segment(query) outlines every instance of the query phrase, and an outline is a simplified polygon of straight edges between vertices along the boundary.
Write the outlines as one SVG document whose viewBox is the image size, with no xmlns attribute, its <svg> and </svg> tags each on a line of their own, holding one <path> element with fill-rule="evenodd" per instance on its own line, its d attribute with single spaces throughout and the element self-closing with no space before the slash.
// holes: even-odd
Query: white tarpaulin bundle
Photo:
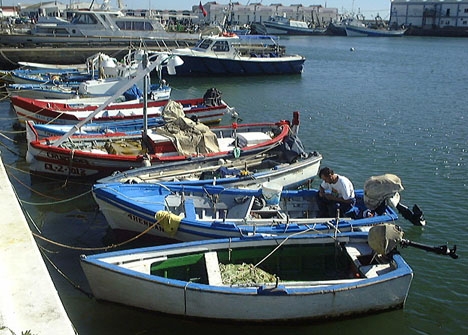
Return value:
<svg viewBox="0 0 468 335">
<path fill-rule="evenodd" d="M 170 137 L 173 141 L 180 154 L 188 156 L 196 154 L 204 154 L 212 152 L 218 152 L 219 148 L 216 135 L 204 124 L 195 122 L 185 116 L 182 105 L 176 101 L 170 100 L 163 110 L 162 116 L 165 122 L 166 122 L 164 126 L 158 127 L 157 133 Z"/>
<path fill-rule="evenodd" d="M 364 184 L 364 202 L 367 208 L 372 210 L 376 209 L 379 205 L 386 201 L 390 200 L 395 207 L 399 201 L 399 192 L 404 189 L 401 182 L 401 179 L 397 176 L 393 174 L 385 174 L 383 175 L 370 177 Z"/>
</svg>

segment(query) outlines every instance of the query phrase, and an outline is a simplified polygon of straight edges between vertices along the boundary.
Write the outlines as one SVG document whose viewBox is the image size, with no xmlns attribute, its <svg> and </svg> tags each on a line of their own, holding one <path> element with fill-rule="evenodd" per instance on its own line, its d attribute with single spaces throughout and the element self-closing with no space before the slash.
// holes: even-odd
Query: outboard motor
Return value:
<svg viewBox="0 0 468 335">
<path fill-rule="evenodd" d="M 426 223 L 423 213 L 419 206 L 415 204 L 412 211 L 406 206 L 400 203 L 400 191 L 404 190 L 400 178 L 393 174 L 385 174 L 383 175 L 370 177 L 364 184 L 364 202 L 367 208 L 377 211 L 377 212 L 389 204 L 396 208 L 403 217 L 415 225 L 424 226 Z"/>
<path fill-rule="evenodd" d="M 207 106 L 216 106 L 221 105 L 222 101 L 221 98 L 222 92 L 215 88 L 211 88 L 207 90 L 203 97 L 204 103 Z"/>
</svg>

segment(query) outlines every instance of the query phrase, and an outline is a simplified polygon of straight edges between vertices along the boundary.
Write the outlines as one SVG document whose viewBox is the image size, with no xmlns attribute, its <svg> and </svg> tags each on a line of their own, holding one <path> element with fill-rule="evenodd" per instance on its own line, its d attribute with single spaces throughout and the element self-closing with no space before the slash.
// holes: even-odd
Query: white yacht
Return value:
<svg viewBox="0 0 468 335">
<path fill-rule="evenodd" d="M 71 20 L 67 20 L 59 17 L 40 17 L 38 21 L 31 30 L 31 34 L 37 36 L 72 37 L 98 37 L 127 38 L 148 39 L 146 38 L 160 39 L 165 38 L 198 39 L 197 35 L 186 33 L 167 33 L 159 18 L 148 16 L 132 16 L 126 15 L 119 9 L 111 9 L 109 5 L 109 0 L 105 0 L 99 9 L 79 10 L 70 11 Z"/>
</svg>

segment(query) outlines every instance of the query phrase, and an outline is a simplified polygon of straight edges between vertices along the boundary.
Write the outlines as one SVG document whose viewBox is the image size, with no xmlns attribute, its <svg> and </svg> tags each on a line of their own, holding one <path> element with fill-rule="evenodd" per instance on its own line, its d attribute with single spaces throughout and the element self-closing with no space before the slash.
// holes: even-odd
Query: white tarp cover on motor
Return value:
<svg viewBox="0 0 468 335">
<path fill-rule="evenodd" d="M 182 105 L 176 101 L 170 100 L 165 107 L 163 111 L 162 116 L 165 122 L 165 125 L 157 128 L 157 133 L 171 138 L 180 154 L 185 155 L 192 155 L 196 153 L 204 154 L 219 151 L 219 147 L 216 135 L 211 131 L 209 127 L 201 123 L 195 122 L 185 116 Z"/>
<path fill-rule="evenodd" d="M 373 210 L 377 208 L 383 201 L 389 200 L 397 195 L 399 201 L 399 192 L 404 189 L 401 182 L 401 179 L 397 176 L 393 174 L 385 174 L 383 175 L 370 177 L 364 184 L 364 202 L 367 208 Z"/>
</svg>

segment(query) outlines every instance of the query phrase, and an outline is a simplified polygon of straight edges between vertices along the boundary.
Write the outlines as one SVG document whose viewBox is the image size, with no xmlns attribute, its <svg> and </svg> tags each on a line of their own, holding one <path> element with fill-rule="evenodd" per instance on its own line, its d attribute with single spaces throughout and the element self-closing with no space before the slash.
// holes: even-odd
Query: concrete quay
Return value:
<svg viewBox="0 0 468 335">
<path fill-rule="evenodd" d="M 77 334 L 66 312 L 44 262 L 12 187 L 0 156 L 0 213 L 2 213 L 0 221 L 0 335 L 19 335 L 29 331 L 33 335 L 48 335 L 52 334 L 71 335 Z"/>
</svg>

